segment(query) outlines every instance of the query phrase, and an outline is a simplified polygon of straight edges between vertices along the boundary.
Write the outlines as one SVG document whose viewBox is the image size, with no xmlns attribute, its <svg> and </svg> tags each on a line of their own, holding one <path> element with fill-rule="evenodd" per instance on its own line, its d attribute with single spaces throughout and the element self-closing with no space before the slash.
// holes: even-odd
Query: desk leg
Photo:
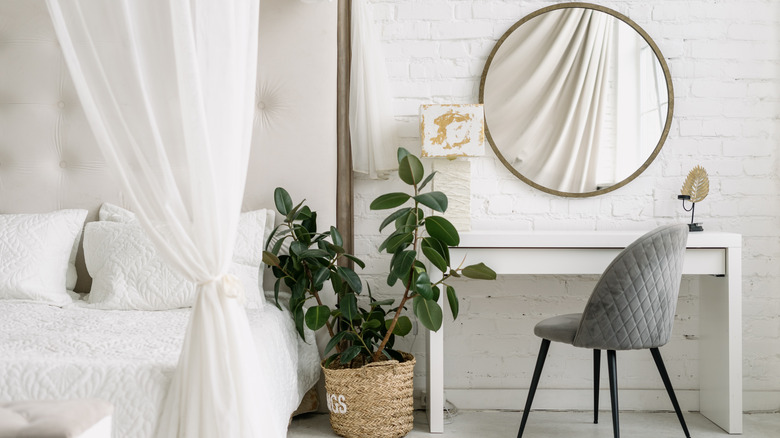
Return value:
<svg viewBox="0 0 780 438">
<path fill-rule="evenodd" d="M 443 408 L 444 410 L 444 386 L 443 381 L 444 359 L 443 355 L 444 343 L 444 325 L 436 333 L 426 329 L 427 337 L 427 355 L 426 360 L 427 364 L 426 383 L 427 403 L 426 410 L 429 422 L 429 429 L 430 433 L 443 433 L 444 424 Z M 436 269 L 429 269 L 429 274 L 432 282 L 437 282 L 442 278 L 441 273 Z M 441 293 L 438 302 L 440 306 L 444 309 L 444 297 L 445 293 Z"/>
<path fill-rule="evenodd" d="M 730 434 L 742 434 L 742 359 L 741 248 L 728 248 L 727 253 L 727 273 L 725 277 L 706 276 L 701 279 L 699 320 L 700 320 L 699 364 L 700 388 L 700 410 L 702 414 Z"/>
</svg>

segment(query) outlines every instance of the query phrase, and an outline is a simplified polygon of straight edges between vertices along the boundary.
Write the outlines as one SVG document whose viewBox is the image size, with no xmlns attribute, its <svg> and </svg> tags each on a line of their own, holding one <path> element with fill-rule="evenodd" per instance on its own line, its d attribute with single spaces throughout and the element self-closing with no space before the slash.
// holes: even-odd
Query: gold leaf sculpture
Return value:
<svg viewBox="0 0 780 438">
<path fill-rule="evenodd" d="M 690 196 L 690 202 L 696 203 L 705 199 L 709 191 L 709 182 L 706 170 L 697 164 L 689 173 L 681 189 L 681 194 Z"/>
</svg>

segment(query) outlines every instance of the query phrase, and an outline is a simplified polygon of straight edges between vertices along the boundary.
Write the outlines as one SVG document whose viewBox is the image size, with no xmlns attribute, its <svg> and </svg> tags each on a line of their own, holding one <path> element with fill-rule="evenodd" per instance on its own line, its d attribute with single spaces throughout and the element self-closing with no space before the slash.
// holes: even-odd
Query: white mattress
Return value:
<svg viewBox="0 0 780 438">
<path fill-rule="evenodd" d="M 0 401 L 94 397 L 105 399 L 114 404 L 114 437 L 142 438 L 152 435 L 157 416 L 176 365 L 189 314 L 189 309 L 156 312 L 96 310 L 72 305 L 62 308 L 41 304 L 0 301 Z M 307 344 L 297 337 L 290 315 L 269 304 L 261 310 L 246 310 L 256 339 L 262 336 L 262 343 L 257 343 L 259 354 L 268 356 L 273 364 L 274 386 L 267 393 L 271 399 L 291 413 L 296 409 L 304 393 L 314 385 L 319 377 L 319 356 L 312 336 Z"/>
</svg>

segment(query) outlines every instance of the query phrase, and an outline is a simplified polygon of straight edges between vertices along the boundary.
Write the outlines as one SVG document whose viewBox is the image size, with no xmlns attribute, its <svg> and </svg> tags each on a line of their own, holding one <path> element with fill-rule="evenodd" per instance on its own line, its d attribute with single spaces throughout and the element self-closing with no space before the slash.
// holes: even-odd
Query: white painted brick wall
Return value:
<svg viewBox="0 0 780 438">
<path fill-rule="evenodd" d="M 668 60 L 675 87 L 675 118 L 665 147 L 645 173 L 627 186 L 604 196 L 584 199 L 559 198 L 534 190 L 511 175 L 489 150 L 484 158 L 472 159 L 472 228 L 518 230 L 646 230 L 660 224 L 689 219 L 675 198 L 688 171 L 698 163 L 710 172 L 710 196 L 695 209 L 706 229 L 743 233 L 743 274 L 744 387 L 746 409 L 780 410 L 780 101 L 780 0 L 601 0 L 601 4 L 629 16 L 649 33 Z M 497 38 L 524 15 L 557 2 L 538 0 L 372 0 L 376 24 L 381 29 L 395 100 L 393 104 L 405 146 L 419 153 L 418 106 L 423 103 L 477 103 L 480 76 L 486 59 Z M 459 282 L 461 317 L 456 321 L 447 320 L 445 387 L 455 389 L 480 388 L 527 388 L 539 343 L 532 333 L 533 324 L 548 316 L 580 310 L 597 278 L 571 276 L 541 277 L 501 278 L 495 282 Z M 368 262 L 365 273 L 379 295 L 395 295 L 383 282 L 389 260 L 374 250 L 384 238 L 376 231 L 384 215 L 367 210 L 369 202 L 380 193 L 405 188 L 394 175 L 389 181 L 356 180 L 356 254 Z M 663 351 L 671 375 L 678 389 L 697 389 L 698 281 L 693 277 L 684 277 L 673 340 Z M 590 384 L 590 351 L 553 347 L 545 372 L 545 384 L 558 388 L 587 388 Z M 621 386 L 625 388 L 661 388 L 655 370 L 644 353 L 621 354 Z M 420 377 L 425 367 L 423 333 L 400 342 L 418 356 Z"/>
</svg>

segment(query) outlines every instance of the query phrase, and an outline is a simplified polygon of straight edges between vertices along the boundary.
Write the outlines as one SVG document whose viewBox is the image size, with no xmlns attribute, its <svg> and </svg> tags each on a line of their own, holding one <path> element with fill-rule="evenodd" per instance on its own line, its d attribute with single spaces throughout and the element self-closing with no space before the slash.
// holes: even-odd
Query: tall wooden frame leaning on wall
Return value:
<svg viewBox="0 0 780 438">
<path fill-rule="evenodd" d="M 350 136 L 349 131 L 349 102 L 351 47 L 351 0 L 338 0 L 338 38 L 337 83 L 337 164 L 336 225 L 344 238 L 344 248 L 347 253 L 354 253 L 354 232 L 353 179 Z"/>
</svg>

